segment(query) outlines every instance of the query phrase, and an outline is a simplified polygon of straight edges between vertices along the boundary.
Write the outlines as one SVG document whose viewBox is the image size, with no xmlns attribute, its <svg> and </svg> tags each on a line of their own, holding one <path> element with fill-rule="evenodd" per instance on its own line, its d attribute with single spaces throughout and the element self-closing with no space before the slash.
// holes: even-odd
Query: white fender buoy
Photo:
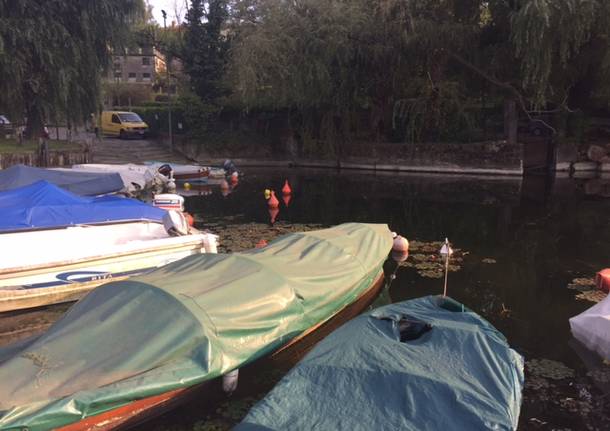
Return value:
<svg viewBox="0 0 610 431">
<path fill-rule="evenodd" d="M 398 235 L 394 238 L 393 243 L 392 251 L 393 250 L 397 252 L 406 253 L 407 253 L 409 249 L 409 243 L 407 239 L 399 235 Z"/>
<path fill-rule="evenodd" d="M 229 372 L 222 376 L 222 385 L 224 393 L 230 393 L 234 392 L 237 388 L 238 382 L 238 378 L 239 368 Z"/>
</svg>

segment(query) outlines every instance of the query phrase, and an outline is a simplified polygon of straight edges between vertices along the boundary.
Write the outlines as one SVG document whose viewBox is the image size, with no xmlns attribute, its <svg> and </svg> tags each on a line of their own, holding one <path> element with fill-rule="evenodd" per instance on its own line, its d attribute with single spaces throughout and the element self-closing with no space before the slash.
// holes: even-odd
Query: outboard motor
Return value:
<svg viewBox="0 0 610 431">
<path fill-rule="evenodd" d="M 163 224 L 167 232 L 171 236 L 184 236 L 189 234 L 189 226 L 187 221 L 185 217 L 181 212 L 173 210 L 168 210 L 166 214 L 163 217 Z"/>
<path fill-rule="evenodd" d="M 164 176 L 169 178 L 170 174 L 170 172 L 173 170 L 170 164 L 164 164 L 160 166 L 157 171 Z"/>
<path fill-rule="evenodd" d="M 225 169 L 225 174 L 229 176 L 238 171 L 234 163 L 229 159 L 228 159 L 224 161 L 223 166 L 224 171 Z"/>
</svg>

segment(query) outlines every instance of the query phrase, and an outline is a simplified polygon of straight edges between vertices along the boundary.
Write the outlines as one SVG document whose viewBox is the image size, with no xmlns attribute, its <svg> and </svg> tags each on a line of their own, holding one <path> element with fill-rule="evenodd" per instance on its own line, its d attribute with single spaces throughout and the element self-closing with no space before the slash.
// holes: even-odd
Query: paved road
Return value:
<svg viewBox="0 0 610 431">
<path fill-rule="evenodd" d="M 184 156 L 174 153 L 170 153 L 168 149 L 160 145 L 153 141 L 144 139 L 133 139 L 123 140 L 116 138 L 104 138 L 99 141 L 93 138 L 93 163 L 141 163 L 147 161 L 161 161 L 179 163 L 191 163 Z"/>
</svg>

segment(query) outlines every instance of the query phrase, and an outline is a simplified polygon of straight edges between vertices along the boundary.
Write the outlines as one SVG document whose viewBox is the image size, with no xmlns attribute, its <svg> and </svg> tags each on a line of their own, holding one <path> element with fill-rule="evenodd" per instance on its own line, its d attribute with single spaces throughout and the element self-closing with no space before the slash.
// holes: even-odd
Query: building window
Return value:
<svg viewBox="0 0 610 431">
<path fill-rule="evenodd" d="M 128 77 L 131 78 L 136 78 L 136 73 L 134 72 L 129 72 Z"/>
<path fill-rule="evenodd" d="M 117 72 L 115 72 L 114 75 L 115 78 L 120 78 L 122 77 L 122 73 L 119 71 Z"/>
<path fill-rule="evenodd" d="M 150 80 L 151 78 L 151 74 L 149 73 L 143 73 L 142 76 L 143 80 Z"/>
<path fill-rule="evenodd" d="M 142 65 L 146 65 L 147 66 L 151 64 L 150 59 L 150 57 L 142 57 Z"/>
</svg>

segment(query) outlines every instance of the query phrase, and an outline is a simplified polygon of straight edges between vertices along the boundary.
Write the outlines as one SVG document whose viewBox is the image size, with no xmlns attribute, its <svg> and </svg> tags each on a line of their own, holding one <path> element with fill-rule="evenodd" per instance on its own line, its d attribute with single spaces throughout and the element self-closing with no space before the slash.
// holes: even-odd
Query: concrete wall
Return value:
<svg viewBox="0 0 610 431">
<path fill-rule="evenodd" d="M 370 143 L 350 145 L 348 154 L 344 151 L 342 157 L 332 157 L 318 158 L 281 156 L 273 157 L 267 149 L 261 148 L 254 151 L 217 154 L 203 153 L 198 145 L 176 142 L 176 149 L 189 158 L 202 164 L 218 162 L 229 157 L 242 166 L 293 166 L 375 170 L 381 171 L 427 172 L 501 175 L 523 175 L 522 159 L 524 147 L 520 144 L 512 146 L 503 141 L 488 142 L 461 144 L 431 143 L 413 144 L 395 144 L 391 143 L 377 144 Z"/>
</svg>

